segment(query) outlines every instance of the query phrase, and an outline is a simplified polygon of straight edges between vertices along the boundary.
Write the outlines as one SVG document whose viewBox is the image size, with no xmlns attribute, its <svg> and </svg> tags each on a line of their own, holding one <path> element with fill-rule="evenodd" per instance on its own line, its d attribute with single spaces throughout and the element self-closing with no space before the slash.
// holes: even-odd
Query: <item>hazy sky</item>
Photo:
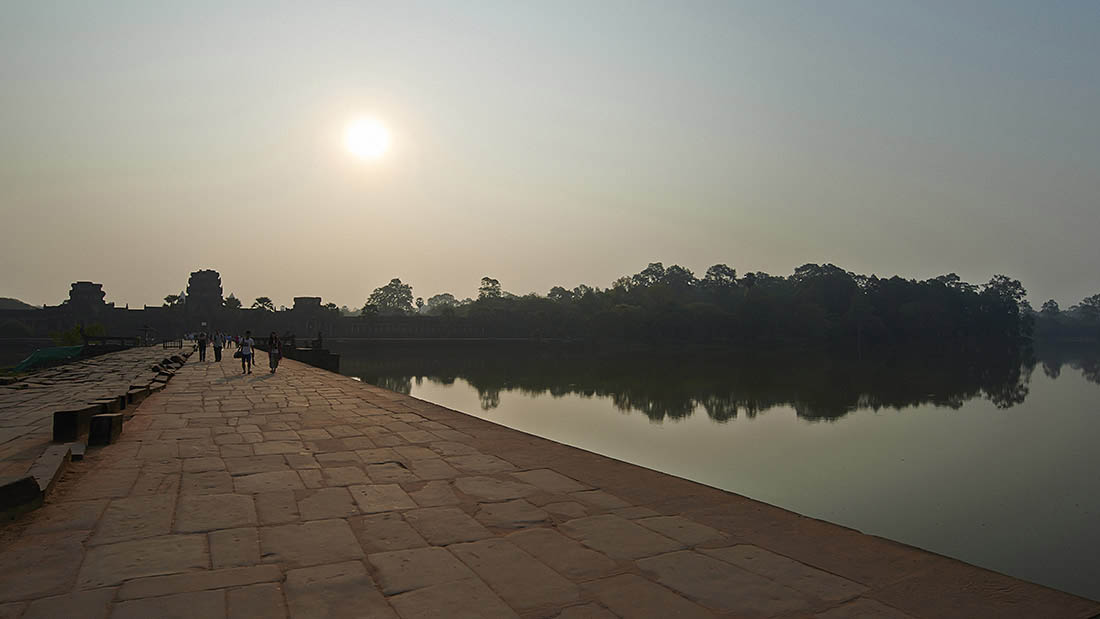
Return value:
<svg viewBox="0 0 1100 619">
<path fill-rule="evenodd" d="M 297 294 L 360 307 L 372 289 L 398 276 L 423 297 L 445 291 L 469 297 L 486 274 L 517 294 L 585 283 L 602 287 L 655 261 L 686 265 L 699 275 L 714 263 L 784 275 L 806 262 L 831 262 L 858 272 L 924 278 L 951 271 L 977 283 L 1000 271 L 1023 280 L 1034 304 L 1053 296 L 1066 306 L 1100 289 L 1100 2 L 881 2 L 664 2 L 614 1 L 478 2 L 26 2 L 4 2 L 0 35 L 0 295 L 57 304 L 76 279 L 102 282 L 109 301 L 141 307 L 183 289 L 191 270 L 220 270 L 225 290 L 247 301 L 262 294 L 286 305 Z M 355 160 L 342 145 L 343 127 L 364 113 L 381 119 L 392 131 L 393 147 L 377 164 Z"/>
</svg>

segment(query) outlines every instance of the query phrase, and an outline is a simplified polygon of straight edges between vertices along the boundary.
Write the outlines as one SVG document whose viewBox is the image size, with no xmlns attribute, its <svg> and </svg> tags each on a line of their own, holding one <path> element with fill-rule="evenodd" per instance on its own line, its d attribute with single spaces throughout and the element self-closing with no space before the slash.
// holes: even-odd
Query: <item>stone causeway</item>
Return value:
<svg viewBox="0 0 1100 619">
<path fill-rule="evenodd" d="M 519 432 L 475 417 L 286 359 L 272 375 L 261 352 L 255 374 L 244 375 L 230 356 L 218 364 L 191 356 L 166 387 L 140 402 L 116 443 L 87 451 L 83 460 L 67 465 L 42 507 L 0 527 L 0 618 L 77 617 L 152 618 L 191 617 L 400 617 L 659 618 L 682 617 L 841 618 L 976 617 L 1094 617 L 1100 604 L 699 484 Z M 22 413 L 0 413 L 13 440 L 49 440 L 47 414 L 64 396 L 96 397 L 107 378 L 77 373 L 88 379 L 48 389 L 23 388 Z"/>
</svg>

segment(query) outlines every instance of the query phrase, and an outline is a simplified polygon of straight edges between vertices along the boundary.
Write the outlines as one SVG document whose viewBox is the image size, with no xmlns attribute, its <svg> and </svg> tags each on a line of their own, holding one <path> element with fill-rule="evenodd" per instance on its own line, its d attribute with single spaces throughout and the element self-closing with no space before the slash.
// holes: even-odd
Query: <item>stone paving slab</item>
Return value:
<svg viewBox="0 0 1100 619">
<path fill-rule="evenodd" d="M 538 560 L 507 540 L 499 539 L 489 539 L 481 541 L 455 545 L 449 549 L 472 569 L 495 591 L 515 609 L 528 610 L 541 607 L 562 607 L 579 600 L 579 590 L 577 586 Z"/>
<path fill-rule="evenodd" d="M 823 617 L 1090 617 L 1100 613 L 1099 604 L 724 492 L 525 434 L 470 416 L 284 359 L 277 373 L 243 374 L 228 356 L 222 363 L 188 361 L 168 386 L 141 403 L 118 444 L 88 451 L 84 461 L 71 463 L 42 508 L 0 528 L 0 619 L 8 617 L 459 617 Z M 25 426 L 26 411 L 0 422 L 5 437 Z"/>
<path fill-rule="evenodd" d="M 286 595 L 291 617 L 307 619 L 341 618 L 356 619 L 361 617 L 394 618 L 398 617 L 374 585 L 361 562 L 352 561 L 306 568 L 289 570 L 286 575 Z"/>
</svg>

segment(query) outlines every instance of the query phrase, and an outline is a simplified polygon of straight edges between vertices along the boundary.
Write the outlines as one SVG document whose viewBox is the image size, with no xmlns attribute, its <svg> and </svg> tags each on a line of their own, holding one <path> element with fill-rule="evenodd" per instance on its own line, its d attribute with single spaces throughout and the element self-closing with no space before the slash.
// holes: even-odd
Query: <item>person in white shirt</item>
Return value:
<svg viewBox="0 0 1100 619">
<path fill-rule="evenodd" d="M 221 362 L 222 350 L 225 344 L 225 336 L 220 331 L 215 334 L 212 342 L 215 360 L 215 362 Z"/>
<path fill-rule="evenodd" d="M 245 335 L 241 342 L 240 346 L 242 366 L 242 374 L 246 373 L 251 375 L 253 362 L 255 341 L 251 336 L 251 331 L 246 331 Z"/>
</svg>

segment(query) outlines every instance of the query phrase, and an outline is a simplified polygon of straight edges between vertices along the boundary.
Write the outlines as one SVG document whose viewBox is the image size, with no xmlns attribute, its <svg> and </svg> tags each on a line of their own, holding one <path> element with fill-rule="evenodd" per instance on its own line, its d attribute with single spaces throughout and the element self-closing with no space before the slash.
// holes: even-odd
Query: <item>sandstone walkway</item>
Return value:
<svg viewBox="0 0 1100 619">
<path fill-rule="evenodd" d="M 88 453 L 84 461 L 72 465 L 45 506 L 0 530 L 0 618 L 17 617 L 595 617 L 1090 617 L 1100 612 L 1099 604 L 720 491 L 538 438 L 288 360 L 275 376 L 262 369 L 243 377 L 234 361 L 200 363 L 193 357 L 164 391 L 142 402 L 118 444 Z"/>
</svg>

